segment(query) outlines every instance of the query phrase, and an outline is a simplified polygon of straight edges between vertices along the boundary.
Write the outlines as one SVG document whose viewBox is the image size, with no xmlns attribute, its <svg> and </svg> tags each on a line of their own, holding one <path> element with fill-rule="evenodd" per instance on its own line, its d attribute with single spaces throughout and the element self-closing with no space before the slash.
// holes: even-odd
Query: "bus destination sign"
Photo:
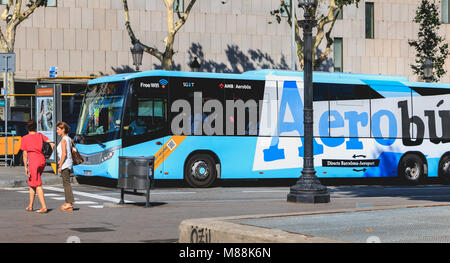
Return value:
<svg viewBox="0 0 450 263">
<path fill-rule="evenodd" d="M 380 160 L 378 159 L 355 160 L 349 160 L 323 159 L 322 162 L 322 166 L 327 167 L 378 167 L 379 165 Z"/>
</svg>

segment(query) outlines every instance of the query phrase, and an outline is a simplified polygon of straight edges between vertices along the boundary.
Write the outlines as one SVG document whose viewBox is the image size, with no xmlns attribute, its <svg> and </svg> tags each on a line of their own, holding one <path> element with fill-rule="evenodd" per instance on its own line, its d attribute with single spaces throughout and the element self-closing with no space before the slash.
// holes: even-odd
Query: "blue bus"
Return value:
<svg viewBox="0 0 450 263">
<path fill-rule="evenodd" d="M 98 176 L 116 179 L 118 175 L 119 156 L 155 156 L 155 179 L 184 179 L 191 187 L 209 187 L 218 179 L 299 178 L 303 160 L 303 74 L 299 72 L 274 70 L 251 71 L 240 74 L 226 74 L 195 72 L 155 71 L 150 71 L 102 77 L 89 82 L 81 109 L 76 135 L 76 144 L 85 161 L 82 165 L 74 166 L 75 176 Z M 428 177 L 440 177 L 446 182 L 450 181 L 450 85 L 444 84 L 409 82 L 407 78 L 396 76 L 313 72 L 314 134 L 314 163 L 318 178 L 341 178 L 398 177 L 412 183 L 419 183 Z"/>
</svg>

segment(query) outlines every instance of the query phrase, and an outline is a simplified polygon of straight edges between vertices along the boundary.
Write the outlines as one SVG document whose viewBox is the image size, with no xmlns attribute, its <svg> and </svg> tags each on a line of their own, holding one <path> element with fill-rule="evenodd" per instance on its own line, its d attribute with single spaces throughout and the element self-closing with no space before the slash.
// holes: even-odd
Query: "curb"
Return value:
<svg viewBox="0 0 450 263">
<path fill-rule="evenodd" d="M 310 212 L 281 214 L 259 215 L 252 215 L 229 217 L 194 219 L 183 220 L 179 226 L 179 243 L 348 243 L 343 241 L 297 233 L 289 232 L 273 228 L 267 228 L 254 226 L 231 222 L 232 220 L 247 219 L 260 219 L 276 217 L 304 216 L 311 215 L 321 215 L 341 213 L 367 212 L 374 211 L 424 207 L 430 207 L 449 206 L 450 202 L 437 204 L 429 204 L 384 206 L 365 208 L 342 209 L 336 210 Z"/>
<path fill-rule="evenodd" d="M 324 238 L 287 232 L 279 229 L 271 229 L 245 225 L 223 221 L 219 219 L 191 219 L 182 221 L 179 227 L 179 243 L 264 243 L 339 243 L 343 242 Z"/>
</svg>

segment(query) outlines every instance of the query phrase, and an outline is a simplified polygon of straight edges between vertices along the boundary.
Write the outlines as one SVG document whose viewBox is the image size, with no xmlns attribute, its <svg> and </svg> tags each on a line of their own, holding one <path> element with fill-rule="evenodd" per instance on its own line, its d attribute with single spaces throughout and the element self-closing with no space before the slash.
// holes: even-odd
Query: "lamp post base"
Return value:
<svg viewBox="0 0 450 263">
<path fill-rule="evenodd" d="M 317 191 L 301 191 L 295 192 L 291 190 L 287 197 L 287 201 L 289 202 L 302 203 L 329 203 L 330 201 L 330 196 L 328 192 L 328 191 L 321 192 Z"/>
<path fill-rule="evenodd" d="M 327 188 L 321 184 L 319 180 L 314 176 L 306 176 L 302 175 L 295 185 L 290 188 L 290 192 L 287 196 L 287 202 L 312 203 L 330 203 L 330 195 Z"/>
</svg>

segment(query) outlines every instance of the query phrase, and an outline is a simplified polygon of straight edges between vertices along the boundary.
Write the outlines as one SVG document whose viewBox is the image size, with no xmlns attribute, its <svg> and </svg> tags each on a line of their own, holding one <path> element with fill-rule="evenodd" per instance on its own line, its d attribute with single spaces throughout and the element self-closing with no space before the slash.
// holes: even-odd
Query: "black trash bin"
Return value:
<svg viewBox="0 0 450 263">
<path fill-rule="evenodd" d="M 124 204 L 124 195 L 125 189 L 142 190 L 146 190 L 146 207 L 149 207 L 149 201 L 150 189 L 154 181 L 154 156 L 144 157 L 139 157 L 119 156 L 119 170 L 118 183 L 117 187 L 121 189 L 121 199 L 120 204 Z"/>
</svg>

